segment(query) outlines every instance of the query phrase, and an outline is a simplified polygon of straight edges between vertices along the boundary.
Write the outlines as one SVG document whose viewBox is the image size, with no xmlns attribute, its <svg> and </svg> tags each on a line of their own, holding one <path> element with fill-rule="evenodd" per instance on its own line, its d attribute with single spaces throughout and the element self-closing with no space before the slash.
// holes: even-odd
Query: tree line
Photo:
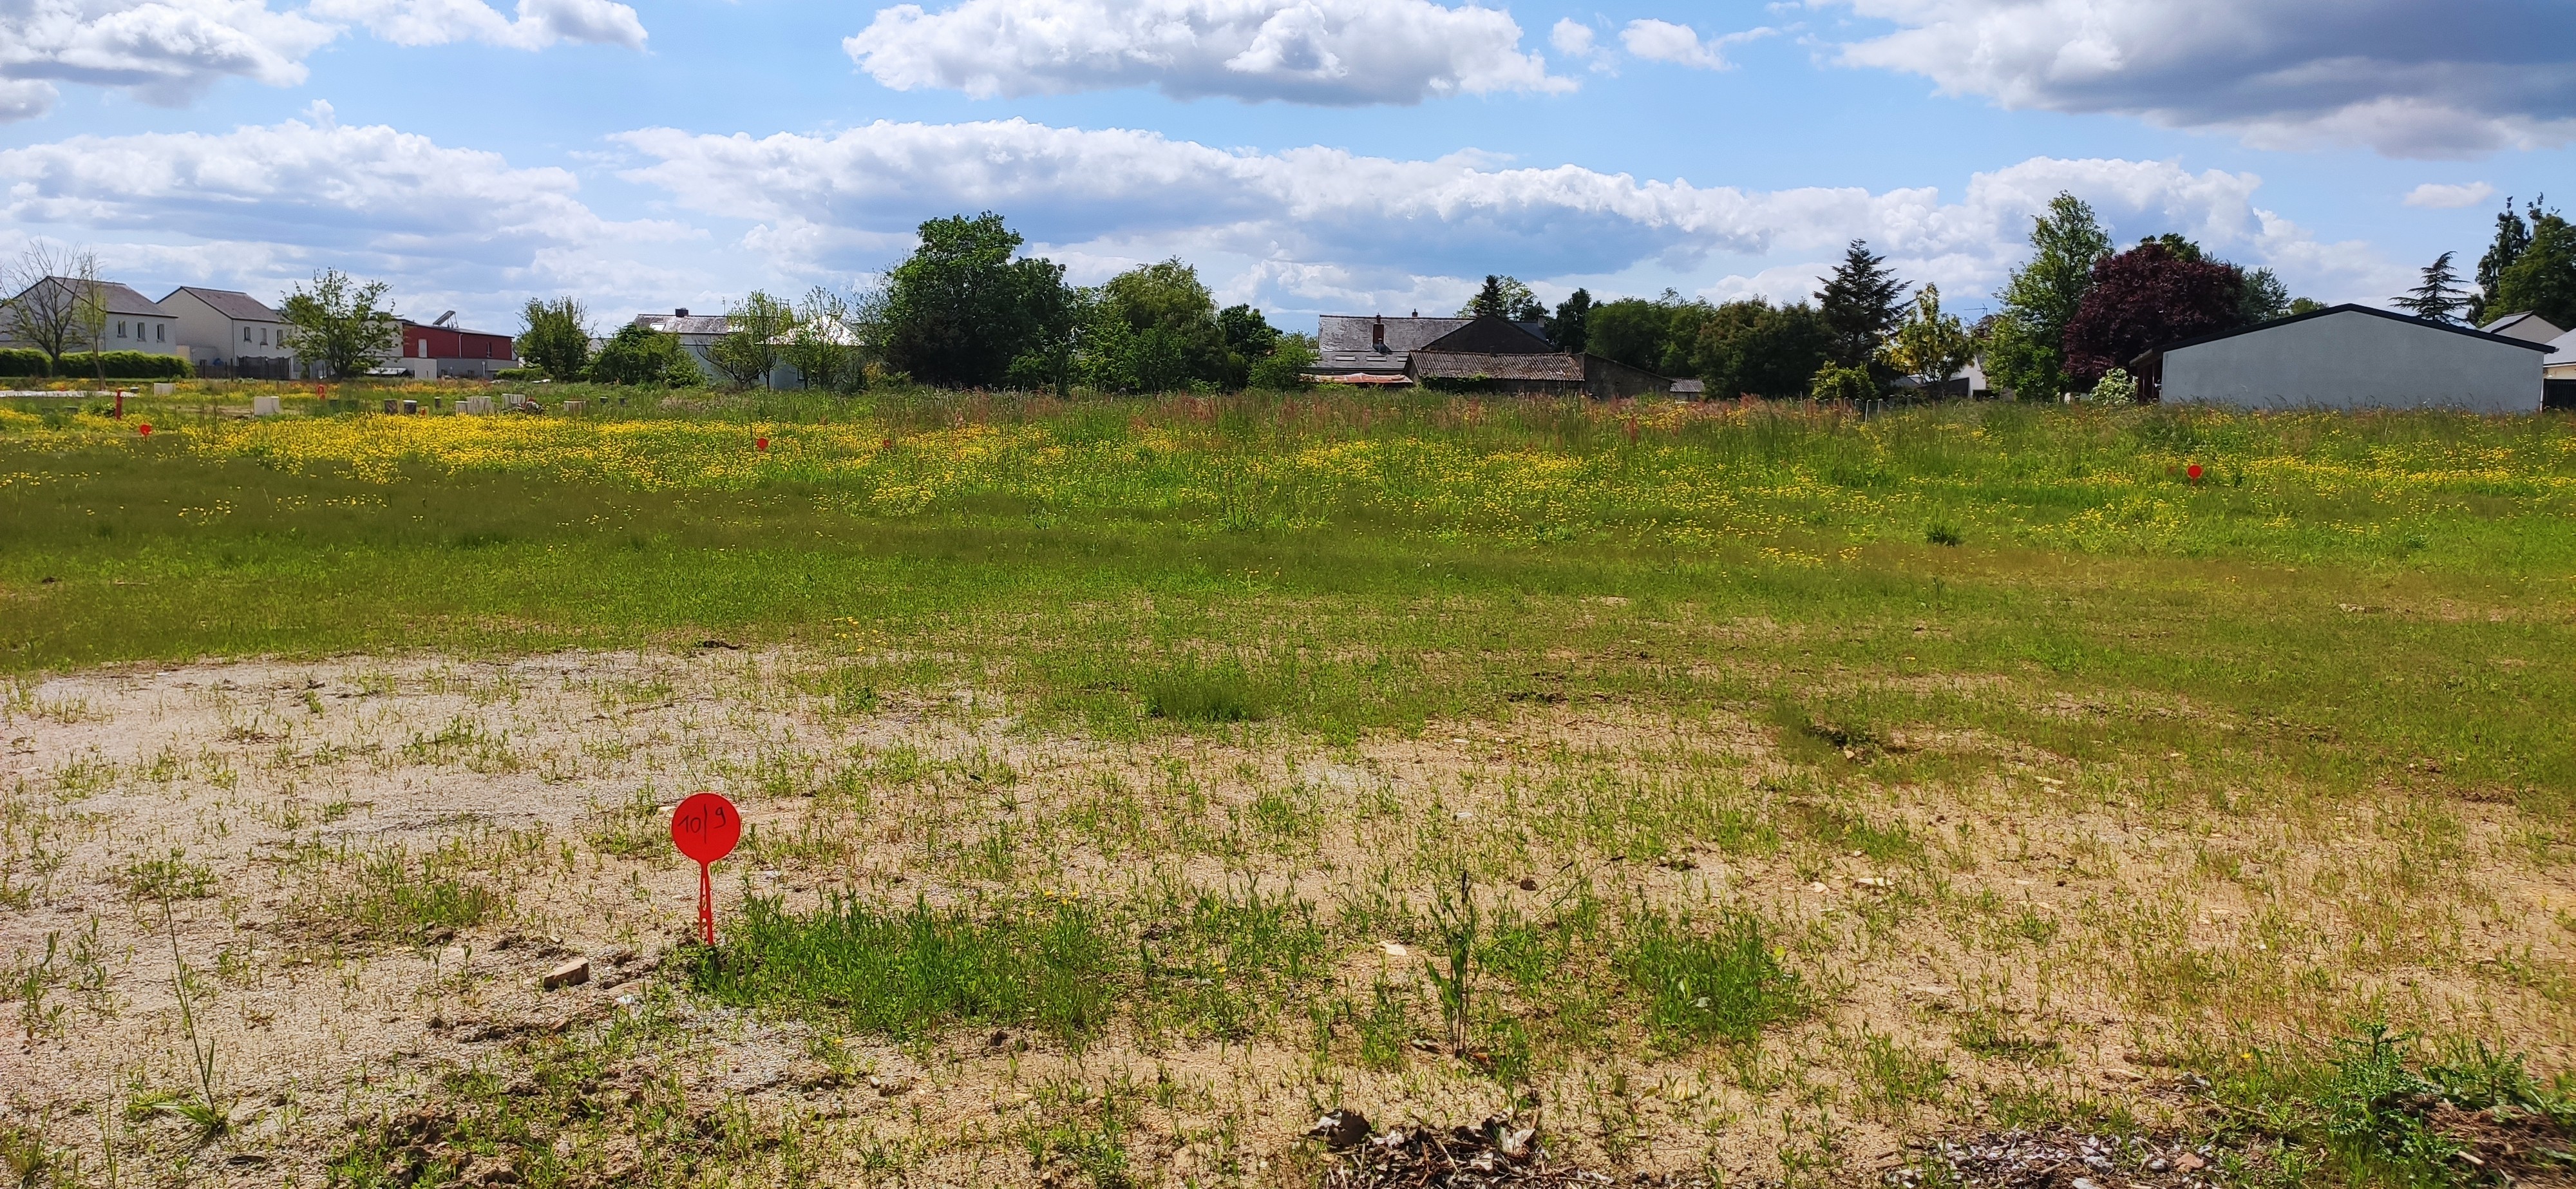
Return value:
<svg viewBox="0 0 2576 1189">
<path fill-rule="evenodd" d="M 2452 263 L 2457 253 L 2446 251 L 2421 271 L 2420 284 L 2391 303 L 2420 317 L 2446 322 L 2485 325 L 2508 315 L 2532 312 L 2559 328 L 2576 328 L 2576 229 L 2559 211 L 2544 206 L 2545 198 L 2534 200 L 2518 213 L 2510 196 L 2497 217 L 2493 241 L 2475 269 L 2476 290 L 2464 289 Z"/>
</svg>

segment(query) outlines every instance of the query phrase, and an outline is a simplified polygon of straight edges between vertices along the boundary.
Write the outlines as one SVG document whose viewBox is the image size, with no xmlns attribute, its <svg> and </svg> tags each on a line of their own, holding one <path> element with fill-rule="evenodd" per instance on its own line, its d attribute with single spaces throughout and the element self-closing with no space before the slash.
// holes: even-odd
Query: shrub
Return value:
<svg viewBox="0 0 2576 1189">
<path fill-rule="evenodd" d="M 2139 397 L 2139 388 L 2135 379 L 2123 368 L 2114 367 L 2104 374 L 2092 391 L 2089 399 L 2094 403 L 2115 405 L 2136 404 Z"/>
<path fill-rule="evenodd" d="M 1810 397 L 1818 401 L 1858 401 L 1870 399 L 1877 395 L 1876 383 L 1866 368 L 1841 366 L 1829 363 L 1818 369 L 1811 382 Z"/>
<path fill-rule="evenodd" d="M 98 377 L 113 380 L 175 380 L 192 378 L 194 369 L 186 357 L 134 351 L 110 351 L 102 353 L 65 354 L 57 376 L 68 379 Z"/>
<path fill-rule="evenodd" d="M 1277 348 L 1268 355 L 1253 362 L 1249 372 L 1248 387 L 1259 390 L 1291 391 L 1304 388 L 1307 383 L 1304 369 L 1316 362 L 1316 352 L 1302 338 L 1290 337 L 1281 340 Z"/>
<path fill-rule="evenodd" d="M 0 376 L 13 377 L 44 377 L 50 374 L 47 358 L 43 352 L 31 349 L 14 348 L 0 350 Z"/>
</svg>

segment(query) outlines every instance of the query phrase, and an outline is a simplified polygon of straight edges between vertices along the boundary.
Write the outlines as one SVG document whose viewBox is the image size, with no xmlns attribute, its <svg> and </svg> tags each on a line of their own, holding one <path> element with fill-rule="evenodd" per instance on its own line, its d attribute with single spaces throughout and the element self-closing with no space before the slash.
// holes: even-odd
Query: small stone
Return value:
<svg viewBox="0 0 2576 1189">
<path fill-rule="evenodd" d="M 587 958 L 578 958 L 557 966 L 542 976 L 541 988 L 548 991 L 588 982 L 591 975 L 591 964 Z"/>
<path fill-rule="evenodd" d="M 1408 955 L 1407 947 L 1400 943 L 1391 941 L 1381 941 L 1381 950 L 1387 957 L 1402 958 Z"/>
<path fill-rule="evenodd" d="M 1530 1127 L 1503 1131 L 1496 1144 L 1497 1150 L 1508 1159 L 1516 1163 L 1525 1162 L 1535 1153 L 1535 1130 Z"/>
<path fill-rule="evenodd" d="M 1532 877 L 1523 877 L 1518 885 L 1522 891 L 1536 891 L 1539 887 L 1538 881 Z"/>
<path fill-rule="evenodd" d="M 2173 1161 L 2173 1167 L 2178 1170 L 2186 1172 L 2197 1171 L 2205 1167 L 2206 1162 L 2196 1154 L 2185 1152 L 2176 1156 Z"/>
</svg>

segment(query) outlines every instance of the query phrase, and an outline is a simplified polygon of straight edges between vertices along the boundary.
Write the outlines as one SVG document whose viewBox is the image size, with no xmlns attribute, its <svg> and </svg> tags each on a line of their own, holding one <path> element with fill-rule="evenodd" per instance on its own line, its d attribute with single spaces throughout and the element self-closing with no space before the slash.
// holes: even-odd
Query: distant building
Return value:
<svg viewBox="0 0 2576 1189">
<path fill-rule="evenodd" d="M 692 315 L 688 308 L 676 308 L 671 315 L 643 314 L 632 319 L 634 325 L 674 336 L 708 378 L 720 377 L 722 373 L 715 365 L 711 353 L 714 341 L 732 331 L 731 319 L 723 316 Z"/>
<path fill-rule="evenodd" d="M 398 358 L 386 362 L 385 369 L 406 373 L 417 379 L 460 378 L 492 379 L 500 370 L 518 367 L 512 335 L 470 330 L 453 324 L 454 314 L 451 310 L 429 325 L 403 320 Z"/>
<path fill-rule="evenodd" d="M 2141 378 L 2142 397 L 2178 404 L 2205 404 L 2252 409 L 2452 408 L 2483 413 L 2529 413 L 2542 407 L 2544 343 L 2348 304 L 2162 345 L 2133 359 L 2128 370 Z"/>
<path fill-rule="evenodd" d="M 160 300 L 158 306 L 175 319 L 177 339 L 201 374 L 234 378 L 288 379 L 294 377 L 295 357 L 285 344 L 286 325 L 277 311 L 243 292 L 182 286 Z"/>
<path fill-rule="evenodd" d="M 185 352 L 175 335 L 175 319 L 155 303 L 124 284 L 111 281 L 83 282 L 73 278 L 45 277 L 11 298 L 11 302 L 30 301 L 49 306 L 59 302 L 64 309 L 79 300 L 80 286 L 89 285 L 103 309 L 104 321 L 98 351 L 133 351 L 160 354 L 181 354 Z M 27 347 L 35 344 L 9 342 L 5 345 Z M 87 352 L 92 346 L 85 344 L 75 349 Z M 0 326 L 0 335 L 6 335 L 6 326 Z"/>
<path fill-rule="evenodd" d="M 1543 336 L 1540 322 L 1515 322 L 1491 315 L 1469 318 L 1327 316 L 1320 319 L 1318 359 L 1308 370 L 1311 378 L 1327 382 L 1400 384 L 1406 381 L 1505 394 L 1588 396 L 1605 400 L 1672 392 L 1672 380 L 1600 356 L 1560 351 Z"/>
<path fill-rule="evenodd" d="M 2571 331 L 2550 342 L 2551 352 L 2544 359 L 2544 407 L 2554 409 L 2576 409 L 2576 331 Z"/>
<path fill-rule="evenodd" d="M 2568 332 L 2568 328 L 2559 328 L 2535 313 L 2523 312 L 2500 317 L 2479 328 L 2482 332 L 2539 343 L 2550 343 Z"/>
</svg>

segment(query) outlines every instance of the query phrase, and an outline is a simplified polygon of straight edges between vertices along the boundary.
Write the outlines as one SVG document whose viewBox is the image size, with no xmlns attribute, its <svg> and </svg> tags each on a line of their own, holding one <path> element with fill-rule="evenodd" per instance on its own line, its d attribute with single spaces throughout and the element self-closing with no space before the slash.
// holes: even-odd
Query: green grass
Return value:
<svg viewBox="0 0 2576 1189">
<path fill-rule="evenodd" d="M 1690 920 L 1651 911 L 1634 923 L 1634 934 L 1614 960 L 1622 975 L 1648 999 L 1643 1021 L 1660 1044 L 1670 1047 L 1698 1041 L 1750 1042 L 1767 1026 L 1805 1013 L 1810 1000 L 1797 976 L 1783 967 L 1762 921 L 1745 913 L 1723 913 L 1704 933 Z"/>
</svg>

